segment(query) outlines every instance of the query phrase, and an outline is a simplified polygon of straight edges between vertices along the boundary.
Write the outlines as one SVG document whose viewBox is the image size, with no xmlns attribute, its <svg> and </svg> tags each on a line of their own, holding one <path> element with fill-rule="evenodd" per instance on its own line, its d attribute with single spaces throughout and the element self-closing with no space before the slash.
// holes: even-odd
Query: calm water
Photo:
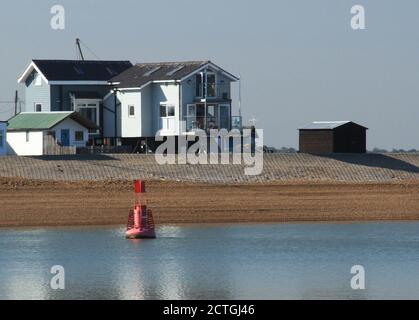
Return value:
<svg viewBox="0 0 419 320">
<path fill-rule="evenodd" d="M 160 226 L 158 240 L 138 241 L 126 241 L 123 237 L 123 229 L 74 229 L 0 230 L 0 299 L 210 299 L 343 299 L 412 298 L 419 299 L 419 223 L 373 223 L 369 224 L 302 224 L 213 226 L 209 225 L 189 226 Z M 350 267 L 361 263 L 366 269 L 366 290 L 361 292 L 350 289 Z M 66 272 L 66 291 L 54 291 L 50 289 L 50 268 L 54 265 L 64 265 Z"/>
</svg>

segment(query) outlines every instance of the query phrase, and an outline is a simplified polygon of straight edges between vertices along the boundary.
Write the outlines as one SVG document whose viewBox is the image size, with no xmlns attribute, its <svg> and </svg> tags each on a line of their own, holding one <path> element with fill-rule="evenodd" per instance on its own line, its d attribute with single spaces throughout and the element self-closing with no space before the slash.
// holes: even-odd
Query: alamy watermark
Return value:
<svg viewBox="0 0 419 320">
<path fill-rule="evenodd" d="M 56 265 L 51 268 L 50 273 L 54 275 L 51 279 L 50 284 L 52 290 L 65 290 L 65 270 L 63 266 L 59 265 Z"/>
<path fill-rule="evenodd" d="M 355 30 L 365 30 L 366 28 L 366 23 L 365 10 L 364 6 L 360 5 L 354 5 L 351 9 L 351 13 L 353 16 L 351 19 L 350 24 L 352 29 Z"/>
<path fill-rule="evenodd" d="M 155 138 L 155 140 L 163 143 L 157 149 L 155 155 L 156 162 L 161 165 L 174 164 L 201 164 L 199 165 L 213 164 L 228 165 L 245 165 L 244 174 L 250 176 L 260 175 L 263 170 L 263 129 L 245 129 L 242 131 L 235 129 L 229 131 L 225 129 L 219 130 L 213 129 L 209 131 L 209 136 L 205 130 L 196 129 L 192 135 L 184 134 L 177 137 L 173 136 L 166 136 L 158 132 Z"/>
<path fill-rule="evenodd" d="M 50 12 L 53 16 L 50 21 L 50 25 L 53 30 L 64 30 L 65 28 L 65 10 L 64 6 L 60 5 L 54 5 L 53 7 L 52 5 Z"/>
<path fill-rule="evenodd" d="M 365 290 L 366 287 L 365 282 L 365 268 L 361 265 L 354 265 L 351 269 L 351 274 L 354 275 L 351 279 L 351 288 L 354 290 Z"/>
</svg>

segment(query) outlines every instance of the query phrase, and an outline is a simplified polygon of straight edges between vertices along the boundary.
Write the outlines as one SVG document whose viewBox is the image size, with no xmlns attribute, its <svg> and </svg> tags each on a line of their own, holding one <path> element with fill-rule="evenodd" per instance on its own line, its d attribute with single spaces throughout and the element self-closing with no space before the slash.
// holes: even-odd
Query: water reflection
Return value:
<svg viewBox="0 0 419 320">
<path fill-rule="evenodd" d="M 10 230 L 0 230 L 0 299 L 336 299 L 419 298 L 419 223 L 317 224 L 193 226 L 163 226 L 159 228 L 157 240 L 124 240 L 124 228 L 81 228 L 16 231 Z M 350 287 L 350 267 L 356 264 L 363 264 L 367 270 L 367 291 L 353 291 Z M 59 264 L 66 268 L 66 291 L 55 291 L 50 288 L 51 266 Z"/>
</svg>

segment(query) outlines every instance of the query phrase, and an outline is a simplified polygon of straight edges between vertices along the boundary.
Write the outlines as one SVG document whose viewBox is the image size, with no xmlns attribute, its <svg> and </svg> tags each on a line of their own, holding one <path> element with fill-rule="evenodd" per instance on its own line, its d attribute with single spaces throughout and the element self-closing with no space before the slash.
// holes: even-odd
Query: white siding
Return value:
<svg viewBox="0 0 419 320">
<path fill-rule="evenodd" d="M 21 111 L 31 112 L 35 112 L 35 104 L 38 103 L 42 104 L 42 111 L 45 112 L 51 111 L 51 90 L 49 85 L 41 78 L 41 85 L 36 87 L 35 83 L 35 79 L 37 74 L 35 70 L 28 78 L 25 83 L 26 84 L 25 93 L 25 108 Z"/>
<path fill-rule="evenodd" d="M 174 131 L 164 132 L 165 135 L 179 135 L 179 120 L 181 114 L 179 108 L 180 104 L 179 99 L 180 93 L 179 84 L 166 83 L 158 84 L 155 83 L 147 86 L 140 90 L 127 90 L 122 92 L 118 92 L 117 97 L 120 104 L 118 115 L 118 127 L 121 127 L 121 137 L 126 138 L 149 137 L 154 137 L 161 128 L 160 117 L 160 103 L 173 105 L 175 108 L 175 115 L 174 120 L 175 124 Z M 135 110 L 135 117 L 129 117 L 129 106 L 134 106 Z M 113 109 L 113 102 L 109 101 L 104 104 Z M 115 131 L 111 129 L 106 132 L 112 132 Z"/>
<path fill-rule="evenodd" d="M 131 90 L 124 92 L 118 92 L 118 99 L 121 103 L 120 108 L 120 118 L 121 120 L 117 126 L 121 126 L 121 137 L 126 138 L 130 138 L 141 137 L 141 90 Z M 133 117 L 129 117 L 129 106 L 134 106 L 135 111 L 135 115 Z"/>
<path fill-rule="evenodd" d="M 29 137 L 28 142 L 26 138 L 27 134 L 25 131 L 20 131 L 16 132 L 7 132 L 8 153 L 11 155 L 28 156 L 39 156 L 43 155 L 43 131 L 32 131 L 28 132 Z"/>
<path fill-rule="evenodd" d="M 61 142 L 61 130 L 68 129 L 70 134 L 70 146 L 81 147 L 85 147 L 88 140 L 89 134 L 88 129 L 87 129 L 71 119 L 66 119 L 50 130 L 46 131 L 28 131 L 29 137 L 29 141 L 27 141 L 27 135 L 26 131 L 12 131 L 7 133 L 8 153 L 11 155 L 28 156 L 39 156 L 43 155 L 43 145 L 44 135 L 46 135 L 48 131 L 55 131 L 56 138 L 58 142 Z M 75 135 L 76 131 L 83 131 L 84 141 L 75 141 Z"/>
<path fill-rule="evenodd" d="M 179 126 L 180 112 L 179 108 L 180 104 L 179 100 L 180 94 L 180 86 L 177 84 L 168 83 L 166 84 L 153 84 L 153 107 L 152 105 L 153 113 L 153 122 L 155 130 L 153 137 L 157 131 L 161 129 L 160 118 L 160 103 L 170 104 L 175 106 L 175 130 L 173 131 L 163 132 L 161 133 L 168 136 L 173 135 L 179 135 Z"/>
<path fill-rule="evenodd" d="M 7 137 L 6 139 L 7 131 L 7 124 L 3 122 L 0 122 L 0 156 L 3 156 L 7 154 Z"/>
</svg>

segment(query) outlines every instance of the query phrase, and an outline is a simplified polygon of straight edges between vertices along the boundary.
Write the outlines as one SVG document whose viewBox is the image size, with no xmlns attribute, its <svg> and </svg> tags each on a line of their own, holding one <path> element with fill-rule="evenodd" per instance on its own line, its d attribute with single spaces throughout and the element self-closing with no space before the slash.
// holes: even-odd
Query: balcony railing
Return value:
<svg viewBox="0 0 419 320">
<path fill-rule="evenodd" d="M 242 129 L 242 117 L 240 116 L 233 116 L 232 119 L 232 124 L 231 129 L 236 129 L 241 131 Z"/>
<path fill-rule="evenodd" d="M 242 122 L 241 117 L 235 116 L 230 119 L 229 117 L 222 117 L 222 118 L 207 116 L 209 117 L 202 117 L 190 116 L 188 117 L 184 117 L 184 121 L 187 127 L 182 131 L 187 132 L 193 132 L 200 129 L 208 132 L 213 129 L 216 130 L 226 129 L 227 130 L 235 129 L 242 130 Z"/>
</svg>

